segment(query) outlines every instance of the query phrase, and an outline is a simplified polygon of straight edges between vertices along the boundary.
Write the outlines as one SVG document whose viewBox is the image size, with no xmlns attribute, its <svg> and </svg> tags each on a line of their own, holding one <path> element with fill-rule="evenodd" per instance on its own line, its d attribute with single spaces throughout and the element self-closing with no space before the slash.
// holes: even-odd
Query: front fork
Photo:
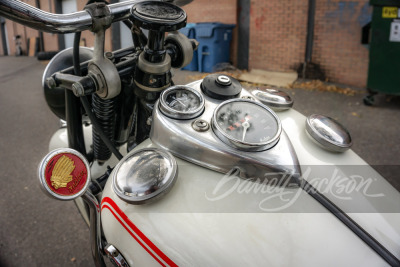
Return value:
<svg viewBox="0 0 400 267">
<path fill-rule="evenodd" d="M 111 156 L 111 152 L 103 153 L 108 147 L 120 160 L 122 156 L 115 146 L 124 144 L 127 140 L 126 129 L 121 130 L 124 134 L 117 133 L 120 129 L 115 130 L 114 123 L 126 113 L 132 114 L 128 120 L 132 125 L 133 132 L 129 149 L 131 149 L 146 139 L 150 131 L 152 110 L 161 92 L 172 85 L 170 67 L 183 67 L 189 63 L 197 46 L 197 42 L 188 39 L 176 30 L 186 25 L 186 13 L 176 6 L 161 2 L 143 2 L 143 5 L 152 5 L 151 8 L 140 9 L 139 15 L 132 11 L 133 21 L 132 32 L 141 31 L 140 27 L 150 30 L 146 46 L 140 45 L 132 55 L 134 67 L 132 72 L 128 72 L 128 79 L 121 91 L 121 81 L 120 76 L 126 76 L 126 67 L 122 58 L 116 64 L 111 60 L 112 54 L 106 56 L 104 52 L 105 31 L 111 24 L 112 19 L 107 6 L 102 3 L 91 4 L 85 8 L 90 14 L 93 19 L 93 26 L 92 30 L 95 34 L 94 58 L 88 65 L 86 76 L 82 77 L 61 72 L 54 74 L 47 81 L 50 88 L 59 87 L 64 87 L 66 92 L 66 111 L 68 138 L 68 146 L 77 151 L 86 156 L 84 134 L 82 128 L 82 117 L 80 99 L 93 124 L 93 142 L 94 158 L 89 160 L 94 164 L 97 159 L 97 164 L 108 163 Z M 96 189 L 96 183 L 101 177 L 92 182 L 92 189 L 86 191 L 81 197 L 74 199 L 85 220 L 90 226 L 92 253 L 96 266 L 104 266 L 103 254 L 113 255 L 115 249 L 102 243 L 99 200 L 93 193 Z M 132 90 L 133 99 L 130 103 L 124 102 L 123 97 L 127 90 Z M 179 14 L 175 22 L 171 23 L 168 9 L 173 10 L 175 14 Z M 157 16 L 166 16 L 165 20 L 159 18 L 154 19 L 153 10 L 158 10 Z M 93 95 L 91 108 L 85 97 Z M 115 101 L 119 101 L 119 110 L 114 109 Z M 165 32 L 174 32 L 165 39 Z M 97 186 L 98 191 L 100 194 L 103 186 Z M 149 14 L 143 14 L 143 10 L 149 11 Z M 104 180 L 108 179 L 107 175 Z"/>
</svg>

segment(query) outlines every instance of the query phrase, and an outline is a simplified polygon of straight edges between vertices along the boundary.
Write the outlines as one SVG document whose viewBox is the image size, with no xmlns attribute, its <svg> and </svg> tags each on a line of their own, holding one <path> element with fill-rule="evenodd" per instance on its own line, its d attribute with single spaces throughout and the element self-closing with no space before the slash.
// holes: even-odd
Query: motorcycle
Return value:
<svg viewBox="0 0 400 267">
<path fill-rule="evenodd" d="M 129 1 L 108 5 L 102 2 L 89 2 L 84 11 L 63 15 L 47 13 L 19 1 L 0 0 L 0 15 L 38 30 L 56 33 L 75 33 L 74 47 L 60 52 L 49 62 L 42 79 L 45 97 L 50 109 L 63 123 L 50 140 L 50 152 L 43 159 L 38 169 L 38 175 L 43 191 L 52 198 L 74 202 L 89 227 L 93 260 L 96 266 L 105 266 L 105 257 L 117 266 L 248 265 L 320 266 L 325 265 L 400 265 L 400 213 L 398 209 L 400 194 L 364 161 L 351 150 L 351 136 L 342 125 L 333 119 L 320 115 L 305 116 L 292 109 L 293 101 L 282 91 L 270 89 L 245 89 L 238 80 L 224 74 L 211 74 L 201 80 L 185 85 L 175 85 L 172 80 L 172 68 L 180 68 L 190 63 L 198 43 L 177 31 L 186 25 L 186 13 L 179 7 L 191 1 Z M 107 53 L 104 46 L 106 28 L 121 20 L 131 29 L 134 46 Z M 95 35 L 94 50 L 78 46 L 82 30 L 91 30 Z"/>
</svg>

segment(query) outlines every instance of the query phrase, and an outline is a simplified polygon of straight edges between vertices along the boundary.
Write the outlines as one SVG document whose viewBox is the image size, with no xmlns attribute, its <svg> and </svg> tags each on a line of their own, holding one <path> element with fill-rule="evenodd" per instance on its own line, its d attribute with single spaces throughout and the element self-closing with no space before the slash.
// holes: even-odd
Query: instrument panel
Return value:
<svg viewBox="0 0 400 267">
<path fill-rule="evenodd" d="M 150 138 L 156 145 L 167 150 L 177 157 L 218 172 L 227 173 L 237 169 L 241 178 L 248 178 L 262 182 L 274 178 L 274 176 L 264 174 L 273 172 L 277 174 L 279 183 L 288 186 L 296 186 L 292 177 L 301 177 L 301 172 L 297 157 L 288 137 L 282 128 L 279 118 L 271 109 L 252 97 L 251 93 L 242 88 L 239 94 L 228 100 L 213 98 L 203 92 L 201 80 L 182 86 L 174 86 L 167 89 L 163 92 L 154 110 Z M 218 92 L 223 92 L 223 87 L 220 87 Z"/>
</svg>

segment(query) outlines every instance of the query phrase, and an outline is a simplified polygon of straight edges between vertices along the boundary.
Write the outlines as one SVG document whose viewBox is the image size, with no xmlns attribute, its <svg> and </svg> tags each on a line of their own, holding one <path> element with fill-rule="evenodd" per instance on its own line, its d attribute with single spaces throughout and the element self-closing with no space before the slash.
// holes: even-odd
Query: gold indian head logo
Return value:
<svg viewBox="0 0 400 267">
<path fill-rule="evenodd" d="M 73 180 L 73 178 L 71 174 L 72 172 L 75 168 L 74 161 L 68 157 L 64 155 L 57 161 L 57 162 L 54 167 L 51 178 L 51 182 L 52 186 L 56 189 L 63 187 L 67 187 L 67 184 Z"/>
</svg>

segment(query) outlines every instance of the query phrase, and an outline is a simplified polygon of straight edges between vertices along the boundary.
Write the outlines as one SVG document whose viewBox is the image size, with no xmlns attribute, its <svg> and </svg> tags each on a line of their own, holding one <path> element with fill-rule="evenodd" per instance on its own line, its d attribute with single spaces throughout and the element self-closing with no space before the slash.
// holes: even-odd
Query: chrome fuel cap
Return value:
<svg viewBox="0 0 400 267">
<path fill-rule="evenodd" d="M 256 98 L 258 100 L 272 109 L 276 111 L 281 111 L 286 110 L 292 107 L 293 105 L 293 101 L 291 97 L 285 92 L 280 90 L 274 89 L 270 89 L 266 88 L 268 89 L 257 89 L 252 91 L 252 93 Z"/>
<path fill-rule="evenodd" d="M 350 134 L 345 127 L 335 120 L 329 117 L 321 115 L 313 114 L 308 117 L 306 121 L 306 131 L 309 135 L 313 141 L 314 141 L 323 148 L 330 151 L 337 152 L 343 152 L 349 149 L 352 144 L 352 140 Z"/>
<path fill-rule="evenodd" d="M 122 159 L 113 172 L 112 183 L 114 192 L 123 200 L 132 204 L 142 204 L 149 203 L 161 197 L 170 191 L 176 180 L 177 176 L 177 164 L 175 158 L 168 152 L 164 150 L 156 148 L 145 148 L 129 154 Z"/>
</svg>

